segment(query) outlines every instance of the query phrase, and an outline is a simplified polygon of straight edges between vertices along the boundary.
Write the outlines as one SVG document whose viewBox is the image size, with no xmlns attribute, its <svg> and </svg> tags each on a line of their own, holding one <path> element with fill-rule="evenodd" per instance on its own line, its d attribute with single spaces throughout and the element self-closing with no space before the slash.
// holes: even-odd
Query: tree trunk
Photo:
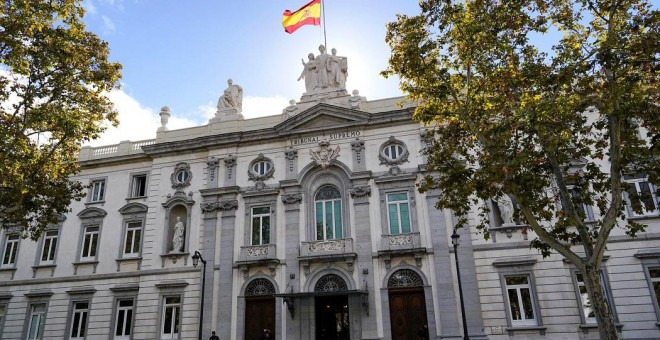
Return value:
<svg viewBox="0 0 660 340">
<path fill-rule="evenodd" d="M 601 340 L 616 340 L 620 339 L 619 335 L 616 328 L 613 315 L 608 304 L 603 286 L 601 285 L 600 274 L 600 268 L 595 268 L 595 266 L 587 265 L 584 272 L 582 274 L 585 286 L 591 303 L 591 307 L 594 312 L 598 326 L 599 334 Z"/>
</svg>

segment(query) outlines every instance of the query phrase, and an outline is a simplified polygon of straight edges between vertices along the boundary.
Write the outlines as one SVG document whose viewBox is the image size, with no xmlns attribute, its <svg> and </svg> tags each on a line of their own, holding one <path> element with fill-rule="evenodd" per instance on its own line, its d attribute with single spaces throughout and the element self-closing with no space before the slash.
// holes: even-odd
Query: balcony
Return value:
<svg viewBox="0 0 660 340">
<path fill-rule="evenodd" d="M 299 259 L 307 275 L 309 272 L 309 266 L 311 262 L 324 262 L 345 261 L 348 265 L 350 273 L 353 269 L 353 263 L 357 256 L 354 250 L 353 239 L 351 238 L 345 238 L 343 239 L 311 241 L 303 241 L 301 244 L 300 255 Z"/>
<path fill-rule="evenodd" d="M 239 260 L 235 262 L 235 266 L 240 268 L 244 273 L 244 275 L 248 275 L 249 268 L 255 266 L 268 266 L 268 267 L 273 275 L 276 268 L 280 262 L 277 258 L 276 249 L 276 244 L 266 244 L 264 245 L 258 245 L 242 246 L 240 250 Z"/>
<path fill-rule="evenodd" d="M 388 269 L 391 258 L 397 256 L 413 255 L 416 261 L 417 266 L 421 266 L 422 255 L 426 253 L 426 248 L 422 247 L 420 233 L 418 232 L 413 233 L 386 235 L 382 235 L 380 249 L 378 252 L 379 257 L 383 258 Z"/>
</svg>

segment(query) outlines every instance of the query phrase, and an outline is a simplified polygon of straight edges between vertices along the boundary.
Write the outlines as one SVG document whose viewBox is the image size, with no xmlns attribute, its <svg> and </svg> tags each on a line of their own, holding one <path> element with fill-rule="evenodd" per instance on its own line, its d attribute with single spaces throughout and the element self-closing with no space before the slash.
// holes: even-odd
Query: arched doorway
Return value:
<svg viewBox="0 0 660 340">
<path fill-rule="evenodd" d="M 346 283 L 341 277 L 335 274 L 329 274 L 320 278 L 315 285 L 314 291 L 318 294 L 315 299 L 316 325 L 316 340 L 346 340 L 350 339 L 348 297 L 344 292 L 348 291 Z"/>
<path fill-rule="evenodd" d="M 271 338 L 275 339 L 276 334 L 275 329 L 275 289 L 273 285 L 269 280 L 262 278 L 257 278 L 248 284 L 245 291 L 245 333 L 245 339 L 258 339 L 266 328 L 271 330 Z"/>
<path fill-rule="evenodd" d="M 389 279 L 387 285 L 388 289 L 392 340 L 409 340 L 424 339 L 423 334 L 428 340 L 428 331 L 425 301 L 425 294 L 423 288 L 423 280 L 416 272 L 410 269 L 402 269 L 393 273 Z"/>
</svg>

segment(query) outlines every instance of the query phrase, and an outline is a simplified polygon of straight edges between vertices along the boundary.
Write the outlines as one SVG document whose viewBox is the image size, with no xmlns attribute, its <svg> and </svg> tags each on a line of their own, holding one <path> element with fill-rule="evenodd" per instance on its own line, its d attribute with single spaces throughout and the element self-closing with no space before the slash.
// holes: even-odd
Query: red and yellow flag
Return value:
<svg viewBox="0 0 660 340">
<path fill-rule="evenodd" d="M 321 0 L 313 0 L 293 13 L 289 10 L 285 10 L 282 17 L 282 23 L 286 33 L 290 34 L 294 32 L 303 25 L 313 25 L 317 26 L 320 25 L 321 7 Z"/>
</svg>

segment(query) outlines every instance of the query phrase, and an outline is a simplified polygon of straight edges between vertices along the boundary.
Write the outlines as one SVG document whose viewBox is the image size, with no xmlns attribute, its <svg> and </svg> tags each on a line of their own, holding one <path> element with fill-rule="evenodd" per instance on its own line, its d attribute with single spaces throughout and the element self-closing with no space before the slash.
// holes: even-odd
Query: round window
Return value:
<svg viewBox="0 0 660 340">
<path fill-rule="evenodd" d="M 175 178 L 178 183 L 184 183 L 189 179 L 190 175 L 188 171 L 184 170 L 179 170 L 176 174 Z"/>
<path fill-rule="evenodd" d="M 261 176 L 262 176 L 268 173 L 272 167 L 271 163 L 267 161 L 261 161 L 254 163 L 252 169 L 255 173 Z"/>
<path fill-rule="evenodd" d="M 383 150 L 383 152 L 388 158 L 392 160 L 396 160 L 402 155 L 403 151 L 403 147 L 399 144 L 391 144 L 386 146 Z"/>
</svg>

